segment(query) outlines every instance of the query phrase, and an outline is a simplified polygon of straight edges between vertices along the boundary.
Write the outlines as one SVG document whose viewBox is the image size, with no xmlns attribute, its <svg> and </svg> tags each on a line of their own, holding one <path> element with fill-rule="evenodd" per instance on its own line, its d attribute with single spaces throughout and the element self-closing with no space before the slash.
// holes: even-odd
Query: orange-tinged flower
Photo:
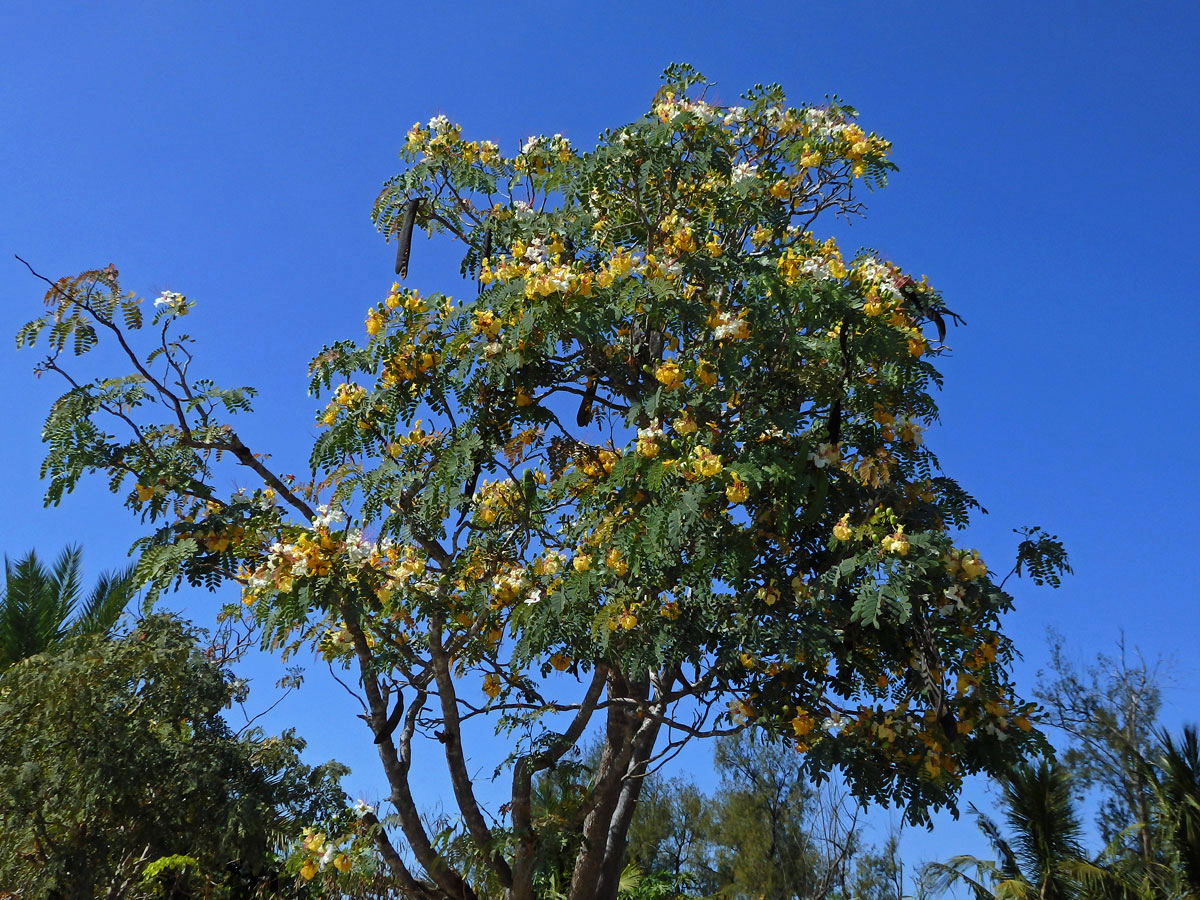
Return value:
<svg viewBox="0 0 1200 900">
<path fill-rule="evenodd" d="M 501 688 L 499 677 L 494 673 L 488 673 L 484 679 L 482 689 L 489 699 L 494 699 L 499 693 Z"/>
<path fill-rule="evenodd" d="M 333 859 L 333 865 L 337 868 L 339 872 L 345 873 L 351 868 L 352 864 L 350 859 L 345 853 L 340 853 Z"/>
<path fill-rule="evenodd" d="M 311 880 L 317 874 L 317 866 L 313 860 L 306 860 L 300 869 L 300 875 L 305 880 Z"/>
<path fill-rule="evenodd" d="M 563 671 L 570 666 L 572 659 L 560 653 L 556 653 L 551 656 L 549 661 L 552 667 L 558 671 Z"/>
</svg>

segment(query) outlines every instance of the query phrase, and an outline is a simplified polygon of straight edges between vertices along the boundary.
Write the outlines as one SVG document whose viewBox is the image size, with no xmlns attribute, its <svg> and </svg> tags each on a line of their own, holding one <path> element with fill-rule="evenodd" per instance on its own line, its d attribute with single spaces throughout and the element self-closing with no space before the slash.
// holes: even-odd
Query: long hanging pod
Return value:
<svg viewBox="0 0 1200 900">
<path fill-rule="evenodd" d="M 407 202 L 403 220 L 398 237 L 397 252 L 395 267 L 395 274 L 402 280 L 407 277 L 412 236 L 414 228 L 417 209 L 420 202 L 420 197 L 414 197 Z"/>
</svg>

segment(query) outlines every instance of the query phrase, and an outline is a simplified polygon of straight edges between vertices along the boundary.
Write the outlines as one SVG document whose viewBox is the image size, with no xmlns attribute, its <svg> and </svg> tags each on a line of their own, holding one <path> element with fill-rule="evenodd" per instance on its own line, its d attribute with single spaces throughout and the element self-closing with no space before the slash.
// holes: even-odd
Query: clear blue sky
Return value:
<svg viewBox="0 0 1200 900">
<path fill-rule="evenodd" d="M 271 446 L 280 468 L 302 472 L 316 404 L 304 393 L 305 363 L 324 341 L 361 333 L 363 314 L 391 284 L 391 253 L 368 221 L 369 208 L 383 180 L 400 169 L 396 154 L 408 125 L 441 112 L 462 123 L 468 135 L 513 146 L 534 132 L 563 132 L 579 145 L 645 111 L 666 63 L 687 60 L 717 82 L 725 103 L 756 82 L 779 81 L 797 101 L 835 93 L 859 108 L 863 125 L 893 140 L 899 172 L 849 238 L 929 277 L 970 326 L 952 333 L 941 428 L 929 438 L 946 467 L 990 509 L 972 539 L 995 569 L 1013 552 L 1013 526 L 1039 523 L 1066 540 L 1077 572 L 1058 593 L 1016 582 L 1017 608 L 1008 625 L 1027 656 L 1019 671 L 1027 688 L 1045 656 L 1045 627 L 1058 626 L 1080 658 L 1111 648 L 1122 630 L 1132 646 L 1178 659 L 1179 686 L 1170 694 L 1169 723 L 1200 719 L 1194 649 L 1200 637 L 1195 528 L 1198 378 L 1192 349 L 1200 329 L 1196 209 L 1200 204 L 1200 90 L 1194 42 L 1200 17 L 1191 3 L 986 3 L 460 3 L 174 2 L 63 3 L 5 0 L 0 98 L 0 329 L 10 332 L 37 313 L 41 288 L 10 255 L 17 252 L 52 277 L 114 262 L 139 293 L 180 290 L 201 304 L 189 324 L 204 348 L 202 365 L 226 382 L 255 384 L 263 391 L 246 434 Z M 33 354 L 1 353 L 5 470 L 10 476 L 1 550 L 11 555 L 82 542 L 92 571 L 121 563 L 138 525 L 98 484 L 80 491 L 57 510 L 42 510 L 37 434 L 57 385 L 32 380 Z M 374 762 L 326 716 L 339 695 L 315 685 L 281 707 L 322 755 L 341 754 L 357 766 L 354 784 L 371 793 Z M 417 243 L 412 282 L 425 290 L 459 288 L 456 261 L 448 246 Z M 181 599 L 198 620 L 209 620 L 220 599 L 193 595 Z"/>
</svg>

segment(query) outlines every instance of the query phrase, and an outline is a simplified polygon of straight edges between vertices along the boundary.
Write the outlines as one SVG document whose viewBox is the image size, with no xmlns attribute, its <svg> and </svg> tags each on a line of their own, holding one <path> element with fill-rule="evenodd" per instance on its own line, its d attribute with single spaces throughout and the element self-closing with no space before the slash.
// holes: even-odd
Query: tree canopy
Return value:
<svg viewBox="0 0 1200 900">
<path fill-rule="evenodd" d="M 373 210 L 378 228 L 399 241 L 397 271 L 406 273 L 414 228 L 448 236 L 464 246 L 463 272 L 479 282 L 458 298 L 395 285 L 367 311 L 365 340 L 330 341 L 310 363 L 310 389 L 327 397 L 305 484 L 271 471 L 264 448 L 247 446 L 230 420 L 250 409 L 253 391 L 194 376 L 191 341 L 176 328 L 195 306 L 184 294 L 163 292 L 149 320 L 112 266 L 51 283 L 45 315 L 21 329 L 18 344 L 49 343 L 41 369 L 70 380 L 46 422 L 48 502 L 57 503 L 87 473 L 99 471 L 153 529 L 141 543 L 140 575 L 155 588 L 240 581 L 244 608 L 268 646 L 288 652 L 307 646 L 357 672 L 405 853 L 380 829 L 379 851 L 407 891 L 428 898 L 534 897 L 563 834 L 579 834 L 568 895 L 613 899 L 643 778 L 688 740 L 754 728 L 795 747 L 797 761 L 815 778 L 840 768 L 859 798 L 899 803 L 912 821 L 953 802 L 965 773 L 996 771 L 1040 741 L 1007 672 L 1013 651 L 999 620 L 1012 601 L 960 533 L 976 503 L 939 465 L 921 432 L 937 419 L 935 364 L 953 317 L 932 285 L 870 251 L 848 253 L 813 230 L 819 220 L 859 213 L 862 189 L 882 187 L 892 166 L 889 141 L 857 125 L 855 110 L 839 101 L 790 108 L 778 86 L 753 88 L 738 107 L 710 104 L 704 79 L 686 66 L 673 66 L 646 116 L 604 135 L 585 153 L 559 135 L 531 138 L 511 157 L 439 116 L 407 133 L 404 172 L 386 185 Z M 451 860 L 423 821 L 410 793 L 415 753 L 431 745 L 444 757 L 469 855 Z M 534 779 L 593 733 L 602 741 L 598 765 L 572 815 L 550 821 L 531 800 Z M 465 731 L 483 719 L 505 734 L 510 799 L 496 810 L 479 801 Z M 1015 569 L 1052 582 L 1066 560 L 1052 536 L 1026 531 Z M 76 381 L 68 356 L 112 347 L 129 372 Z M 230 462 L 253 471 L 260 484 L 228 494 L 218 473 Z"/>
<path fill-rule="evenodd" d="M 172 617 L 155 614 L 122 636 L 83 635 L 69 639 L 59 649 L 17 662 L 0 677 L 0 875 L 0 889 L 31 900 L 58 898 L 243 897 L 291 881 L 279 863 L 279 852 L 307 826 L 345 825 L 346 803 L 337 781 L 346 769 L 333 763 L 311 768 L 298 760 L 304 745 L 291 731 L 271 738 L 256 730 L 235 735 L 220 714 L 242 689 L 229 671 L 205 658 L 196 633 Z"/>
</svg>

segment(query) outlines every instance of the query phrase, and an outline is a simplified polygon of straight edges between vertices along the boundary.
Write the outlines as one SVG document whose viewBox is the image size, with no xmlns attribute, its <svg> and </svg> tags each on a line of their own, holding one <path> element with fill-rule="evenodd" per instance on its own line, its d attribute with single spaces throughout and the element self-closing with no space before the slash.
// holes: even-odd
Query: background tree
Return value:
<svg viewBox="0 0 1200 900">
<path fill-rule="evenodd" d="M 66 547 L 49 569 L 32 551 L 14 563 L 5 557 L 5 584 L 0 596 L 0 673 L 25 657 L 55 649 L 65 640 L 76 635 L 110 633 L 137 590 L 133 564 L 120 572 L 100 574 L 96 584 L 86 597 L 82 596 L 81 572 L 82 551 L 77 547 Z"/>
<path fill-rule="evenodd" d="M 630 858 L 642 872 L 667 877 L 690 896 L 718 896 L 732 900 L 899 900 L 905 894 L 904 873 L 898 858 L 896 834 L 878 848 L 867 841 L 858 806 L 843 791 L 830 784 L 815 787 L 805 776 L 790 745 L 759 740 L 745 732 L 717 740 L 714 763 L 721 782 L 713 795 L 704 795 L 690 781 L 650 779 L 631 829 Z"/>
<path fill-rule="evenodd" d="M 157 615 L 144 619 L 129 633 L 114 639 L 94 635 L 69 638 L 57 650 L 18 661 L 0 679 L 0 889 L 30 900 L 42 898 L 242 897 L 293 881 L 278 864 L 277 854 L 309 824 L 337 827 L 347 808 L 337 781 L 346 769 L 333 763 L 313 768 L 298 761 L 304 743 L 290 731 L 272 738 L 255 731 L 235 736 L 220 715 L 240 689 L 230 673 L 205 659 L 194 632 L 172 617 Z M 144 880 L 158 868 L 164 875 Z"/>
<path fill-rule="evenodd" d="M 1156 733 L 1164 676 L 1162 661 L 1149 662 L 1136 653 L 1128 654 L 1122 638 L 1116 655 L 1098 654 L 1095 663 L 1082 671 L 1069 660 L 1061 635 L 1051 635 L 1049 671 L 1040 674 L 1036 696 L 1043 706 L 1045 723 L 1062 731 L 1069 738 L 1061 759 L 1081 788 L 1096 788 L 1101 795 L 1097 822 L 1103 841 L 1127 843 L 1147 865 L 1156 859 L 1149 829 L 1130 829 L 1131 824 L 1151 822 L 1154 805 L 1149 762 L 1157 757 L 1159 741 Z"/>
<path fill-rule="evenodd" d="M 1070 775 L 1062 767 L 1044 760 L 1036 763 L 1016 765 L 1000 782 L 1002 812 L 1010 830 L 1007 837 L 991 818 L 973 808 L 979 827 L 997 852 L 998 860 L 986 860 L 967 855 L 954 857 L 945 864 L 935 863 L 929 866 L 933 889 L 945 890 L 955 883 L 966 884 L 978 900 L 997 897 L 1067 900 L 1081 896 L 1080 868 L 1088 865 L 1082 846 L 1082 827 L 1073 803 Z"/>
<path fill-rule="evenodd" d="M 752 727 L 790 739 L 810 774 L 841 767 L 859 799 L 897 802 L 918 822 L 930 806 L 952 804 L 964 773 L 997 770 L 1038 741 L 1006 670 L 1012 652 L 999 621 L 1012 602 L 957 534 L 974 504 L 921 442 L 922 427 L 936 418 L 934 365 L 950 314 L 932 287 L 868 252 L 850 256 L 810 231 L 820 217 L 859 212 L 858 191 L 884 183 L 890 147 L 841 104 L 789 108 L 779 87 L 754 88 L 736 108 L 710 105 L 699 74 L 673 66 L 649 113 L 580 154 L 561 136 L 532 138 L 512 157 L 439 117 L 410 130 L 402 155 L 409 165 L 378 197 L 376 223 L 399 238 L 403 270 L 416 226 L 458 238 L 484 290 L 462 302 L 395 286 L 366 316 L 367 341 L 331 343 L 313 360 L 311 388 L 329 395 L 307 485 L 277 476 L 226 419 L 249 408 L 251 393 L 193 377 L 189 341 L 171 329 L 193 304 L 170 291 L 156 299 L 152 347 L 142 356 L 131 341 L 144 323 L 138 298 L 121 290 L 113 267 L 52 283 L 46 315 L 19 332 L 19 344 L 49 339 L 41 369 L 69 380 L 46 425 L 48 502 L 55 503 L 88 471 L 105 471 L 130 506 L 159 527 L 143 541 L 139 573 L 161 589 L 181 578 L 205 586 L 236 578 L 269 647 L 309 646 L 356 670 L 409 862 L 380 829 L 378 849 L 406 891 L 430 898 L 530 900 L 564 834 L 580 836 L 567 896 L 614 899 L 645 772 L 688 740 Z M 473 857 L 453 865 L 431 836 L 412 799 L 410 773 L 418 746 L 440 749 Z M 574 815 L 562 822 L 538 816 L 532 785 L 589 735 L 600 739 L 600 760 Z M 466 733 L 488 722 L 504 731 L 511 800 L 492 812 L 477 799 Z M 115 340 L 132 372 L 85 382 L 66 370 L 66 352 L 90 352 L 102 338 Z M 1018 557 L 1036 579 L 1063 559 L 1052 537 L 1029 532 Z M 223 496 L 215 468 L 229 461 L 254 471 L 262 487 Z"/>
</svg>

